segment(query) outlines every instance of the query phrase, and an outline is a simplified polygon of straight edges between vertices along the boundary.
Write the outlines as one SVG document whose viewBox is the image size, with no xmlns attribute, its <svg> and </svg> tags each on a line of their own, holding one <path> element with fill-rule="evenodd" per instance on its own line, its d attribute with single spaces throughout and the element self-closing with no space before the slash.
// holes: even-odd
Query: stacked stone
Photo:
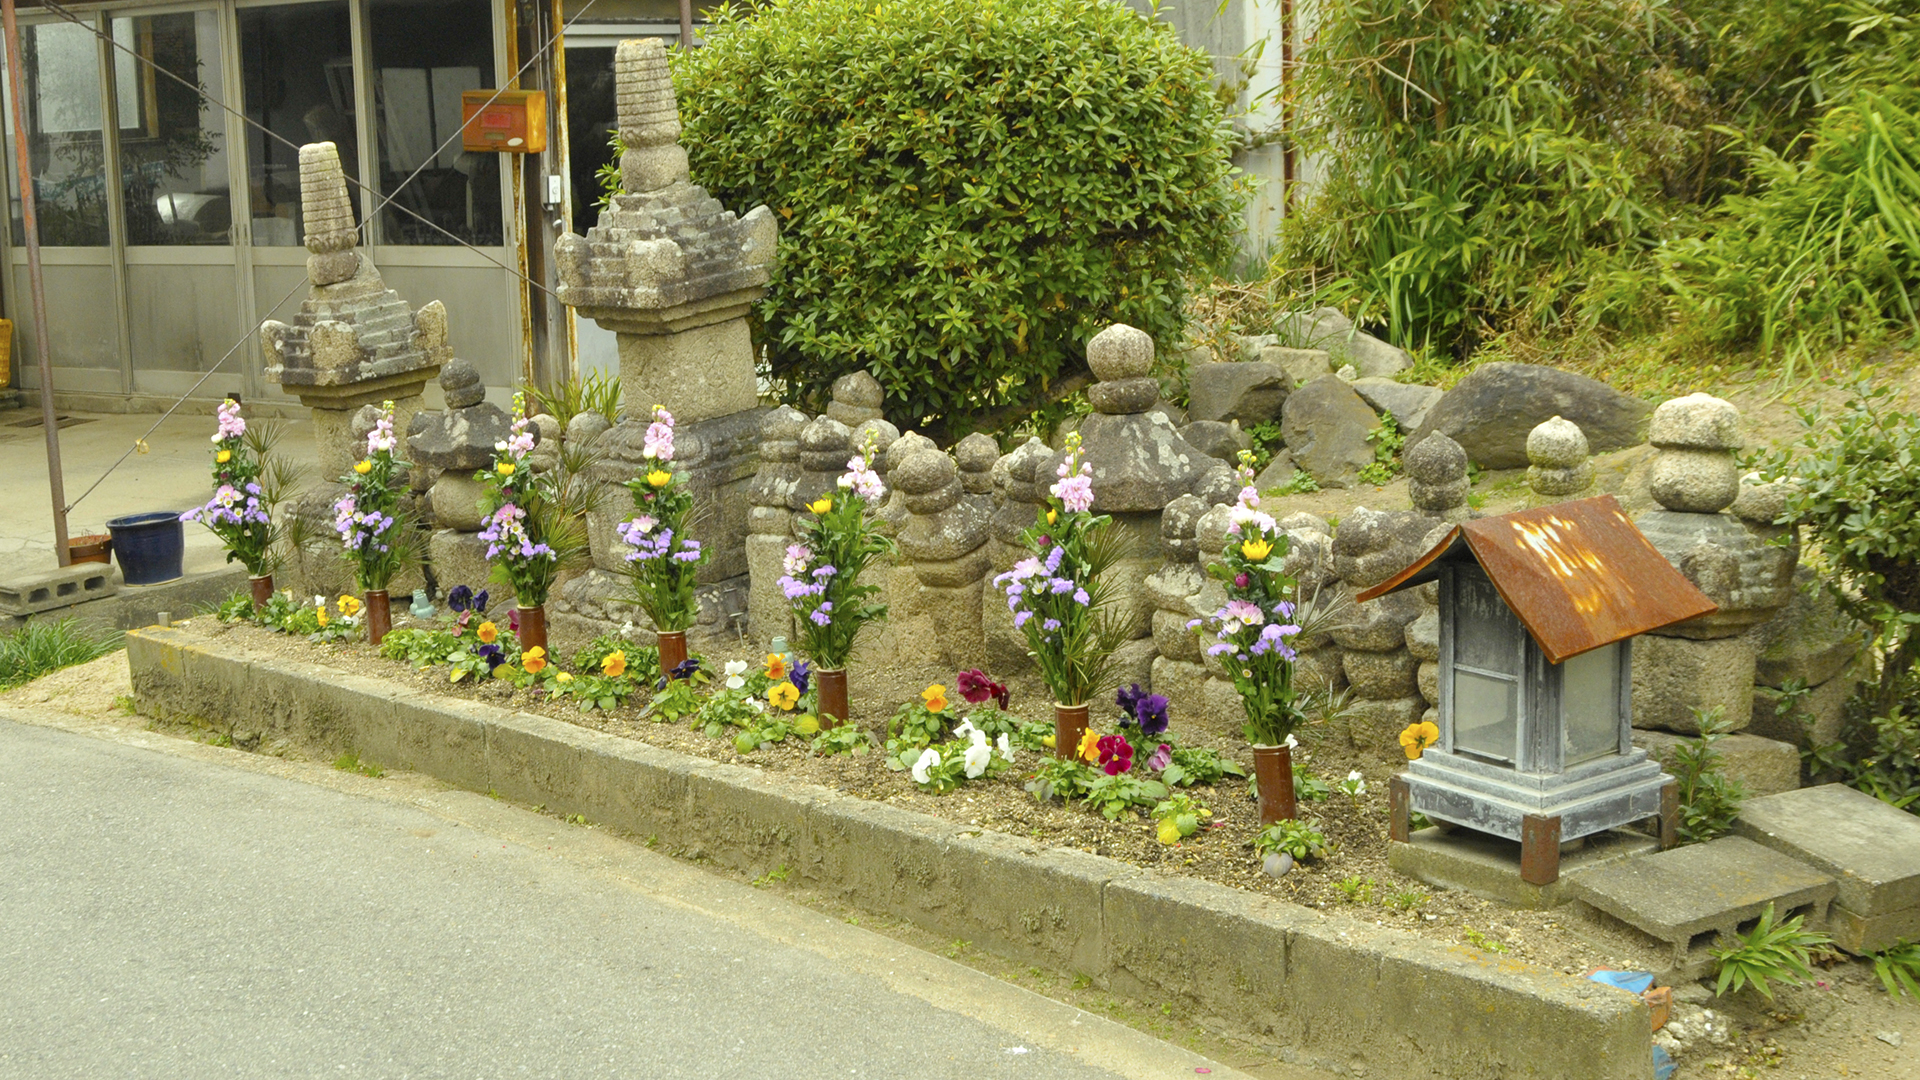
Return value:
<svg viewBox="0 0 1920 1080">
<path fill-rule="evenodd" d="M 767 414 L 761 425 L 760 466 L 749 492 L 750 508 L 746 549 L 750 578 L 748 606 L 750 631 L 760 647 L 770 647 L 773 637 L 791 635 L 791 608 L 777 580 L 783 575 L 785 550 L 793 541 L 794 513 L 790 506 L 801 477 L 799 438 L 808 423 L 806 415 L 785 405 Z"/>
<path fill-rule="evenodd" d="M 1012 451 L 998 458 L 992 468 L 996 507 L 989 522 L 990 541 L 987 548 L 993 573 L 1004 572 L 1029 553 L 1021 538 L 1024 531 L 1032 527 L 1054 477 L 1047 470 L 1054 452 L 1035 436 Z M 1032 661 L 1023 634 L 1015 628 L 1003 596 L 996 590 L 982 608 L 988 670 L 999 680 L 1023 679 L 1029 692 L 1034 689 Z"/>
<path fill-rule="evenodd" d="M 1419 720 L 1429 706 L 1418 681 L 1420 662 L 1409 648 L 1408 629 L 1436 599 L 1432 587 L 1393 593 L 1361 604 L 1331 636 L 1342 649 L 1341 667 L 1353 699 L 1347 711 L 1348 734 L 1354 746 L 1363 751 L 1383 754 L 1395 749 L 1400 731 Z M 1447 527 L 1445 523 L 1416 512 L 1376 512 L 1361 508 L 1343 519 L 1332 541 L 1332 568 L 1342 582 L 1355 593 L 1387 580 L 1425 553 Z"/>
<path fill-rule="evenodd" d="M 485 401 L 485 388 L 477 371 L 467 361 L 455 358 L 442 367 L 439 378 L 447 409 L 416 413 L 407 434 L 415 472 L 433 476 L 427 495 L 436 529 L 429 543 L 429 557 L 442 590 L 463 583 L 477 588 L 487 581 L 489 570 L 485 557 L 485 544 L 474 535 L 482 528 L 485 488 L 474 474 L 493 465 L 496 444 L 508 437 L 512 420 L 503 410 Z"/>
<path fill-rule="evenodd" d="M 1153 609 L 1151 628 L 1156 654 L 1150 666 L 1151 686 L 1169 699 L 1169 715 L 1178 725 L 1200 727 L 1225 737 L 1235 737 L 1244 718 L 1233 686 L 1219 675 L 1215 662 L 1205 656 L 1203 640 L 1187 623 L 1214 613 L 1225 603 L 1225 589 L 1203 571 L 1202 562 L 1218 558 L 1219 550 L 1205 551 L 1198 536 L 1203 518 L 1224 520 L 1225 505 L 1216 506 L 1193 493 L 1169 501 L 1161 516 L 1161 539 L 1167 560 L 1142 583 Z"/>
<path fill-rule="evenodd" d="M 1594 470 L 1590 461 L 1588 440 L 1577 425 L 1557 415 L 1535 427 L 1528 435 L 1526 450 L 1530 464 L 1527 475 L 1529 484 L 1536 495 L 1548 498 L 1566 498 L 1576 496 L 1593 486 Z"/>
<path fill-rule="evenodd" d="M 935 678 L 972 663 L 985 651 L 982 624 L 984 586 L 991 567 L 989 544 L 992 507 L 989 500 L 968 495 L 954 457 L 930 445 L 912 447 L 889 472 L 891 481 L 908 516 L 897 537 L 898 563 L 909 572 L 892 577 L 888 631 L 893 664 L 920 664 L 926 677 Z"/>
<path fill-rule="evenodd" d="M 846 473 L 851 451 L 852 432 L 847 426 L 827 416 L 814 417 L 801 431 L 799 455 L 801 474 L 795 493 L 789 500 L 789 508 L 797 512 L 804 511 L 808 504 L 836 488 L 839 478 Z"/>
<path fill-rule="evenodd" d="M 1415 510 L 1452 523 L 1463 521 L 1470 515 L 1467 499 L 1469 484 L 1467 455 L 1460 445 L 1444 433 L 1436 431 L 1428 435 L 1405 454 L 1402 467 L 1409 478 L 1409 493 Z"/>
<path fill-rule="evenodd" d="M 1865 628 L 1841 609 L 1833 594 L 1809 566 L 1796 569 L 1793 598 L 1774 618 L 1750 631 L 1757 651 L 1755 688 L 1750 733 L 1808 749 L 1840 740 L 1845 705 L 1862 680 L 1872 675 Z M 1805 688 L 1805 693 L 1788 702 L 1788 687 Z"/>
<path fill-rule="evenodd" d="M 1749 630 L 1768 620 L 1791 599 L 1798 552 L 1790 527 L 1753 523 L 1724 512 L 1739 495 L 1739 469 L 1734 455 L 1743 445 L 1739 411 L 1728 402 L 1700 393 L 1668 401 L 1654 411 L 1648 439 L 1657 448 L 1649 477 L 1653 497 L 1663 508 L 1642 513 L 1635 521 L 1648 540 L 1720 608 L 1718 612 L 1646 634 L 1634 645 L 1634 726 L 1690 734 L 1699 731 L 1698 712 L 1717 708 L 1735 731 L 1749 724 L 1753 707 L 1757 645 Z"/>
<path fill-rule="evenodd" d="M 344 475 L 361 454 L 349 431 L 354 412 L 390 399 L 395 405 L 395 430 L 405 434 L 421 404 L 421 391 L 450 357 L 444 307 L 436 300 L 416 311 L 386 286 L 377 269 L 355 250 L 356 235 L 345 179 L 334 143 L 316 143 L 302 147 L 299 154 L 310 294 L 288 324 L 269 319 L 260 327 L 267 376 L 312 409 L 318 455 L 318 476 L 324 484 Z M 401 457 L 411 461 L 403 445 Z"/>
<path fill-rule="evenodd" d="M 1426 606 L 1417 618 L 1406 625 L 1405 636 L 1407 650 L 1418 664 L 1416 676 L 1419 693 L 1427 706 L 1419 719 L 1437 724 L 1439 639 L 1438 606 Z"/>
<path fill-rule="evenodd" d="M 832 384 L 826 415 L 852 429 L 857 429 L 866 422 L 883 418 L 884 392 L 877 380 L 869 373 L 862 371 L 843 375 Z"/>
</svg>

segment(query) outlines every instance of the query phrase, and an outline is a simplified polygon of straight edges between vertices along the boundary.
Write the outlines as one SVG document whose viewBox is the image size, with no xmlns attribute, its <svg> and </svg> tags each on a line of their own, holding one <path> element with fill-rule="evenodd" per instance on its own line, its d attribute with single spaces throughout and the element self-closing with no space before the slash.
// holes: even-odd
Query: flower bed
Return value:
<svg viewBox="0 0 1920 1080">
<path fill-rule="evenodd" d="M 1562 911 L 1521 911 L 1456 892 L 1437 892 L 1387 868 L 1385 785 L 1399 763 L 1361 757 L 1324 725 L 1303 726 L 1296 755 L 1301 820 L 1324 836 L 1325 850 L 1277 879 L 1265 872 L 1254 842 L 1260 831 L 1253 795 L 1243 774 L 1203 775 L 1144 802 L 1046 798 L 1040 784 L 1063 765 L 1038 743 L 1049 710 L 1015 700 L 1004 716 L 992 694 L 974 707 L 996 762 L 971 779 L 965 776 L 970 733 L 936 735 L 949 715 L 958 727 L 961 709 L 954 701 L 912 703 L 891 720 L 895 734 L 915 728 L 956 752 L 962 765 L 923 785 L 912 774 L 923 749 L 901 740 L 891 756 L 876 734 L 890 719 L 877 709 L 859 710 L 838 738 L 858 731 L 864 752 L 817 753 L 802 712 L 777 711 L 793 717 L 783 734 L 746 700 L 764 699 L 777 682 L 767 677 L 765 655 L 711 655 L 700 660 L 711 681 L 678 680 L 668 695 L 636 670 L 655 661 L 648 649 L 589 648 L 574 658 L 543 660 L 535 677 L 526 677 L 512 633 L 473 610 L 470 592 L 460 617 L 422 621 L 401 616 L 389 641 L 408 642 L 411 630 L 436 635 L 418 643 L 448 650 L 425 668 L 356 641 L 316 641 L 243 623 L 195 622 L 197 631 L 256 650 L 378 676 L 418 690 L 517 709 L 706 759 L 740 764 L 986 830 L 1113 858 L 1139 867 L 1199 878 L 1571 972 L 1597 967 L 1648 967 L 1658 960 L 1632 938 Z M 1200 754 L 1251 772 L 1243 747 L 1207 733 L 1169 730 L 1183 761 Z M 1179 830 L 1183 815 L 1195 818 L 1189 833 L 1164 844 L 1155 806 L 1179 798 L 1191 800 L 1162 815 Z M 1110 701 L 1093 714 L 1094 745 L 1113 734 L 1122 707 Z M 663 719 L 664 705 L 683 695 L 724 703 L 703 718 L 697 708 Z M 590 690 L 555 693 L 563 677 Z M 1088 764 L 1102 780 L 1125 776 Z M 1136 751 L 1145 766 L 1157 746 Z"/>
</svg>

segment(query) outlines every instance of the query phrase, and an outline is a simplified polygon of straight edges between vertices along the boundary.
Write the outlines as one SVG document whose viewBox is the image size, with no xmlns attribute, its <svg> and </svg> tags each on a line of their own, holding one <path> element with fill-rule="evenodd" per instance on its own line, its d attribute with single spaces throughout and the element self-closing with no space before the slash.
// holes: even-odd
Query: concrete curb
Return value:
<svg viewBox="0 0 1920 1080">
<path fill-rule="evenodd" d="M 1341 1072 L 1483 1080 L 1526 1077 L 1643 1080 L 1650 1075 L 1651 1036 L 1647 1010 L 1637 997 L 1576 978 L 1201 881 L 1167 877 L 1106 858 L 963 827 L 946 820 L 766 775 L 759 770 L 695 758 L 528 713 L 422 693 L 323 665 L 262 656 L 179 629 L 155 628 L 127 635 L 134 697 L 148 715 L 214 719 L 435 776 L 451 785 L 540 805 L 639 835 L 662 835 L 688 854 L 756 875 L 786 864 L 812 889 L 1028 963 L 1090 976 L 1096 984 L 1143 999 L 1178 1001 L 1187 1011 L 1271 1038 L 1293 1060 Z"/>
</svg>

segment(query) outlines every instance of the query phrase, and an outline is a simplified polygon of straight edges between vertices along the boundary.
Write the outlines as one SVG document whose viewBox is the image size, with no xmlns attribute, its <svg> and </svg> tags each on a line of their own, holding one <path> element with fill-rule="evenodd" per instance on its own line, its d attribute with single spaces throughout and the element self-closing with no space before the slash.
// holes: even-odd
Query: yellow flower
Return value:
<svg viewBox="0 0 1920 1080">
<path fill-rule="evenodd" d="M 948 700 L 946 696 L 946 688 L 940 684 L 931 684 L 920 694 L 928 710 L 936 713 L 944 711 L 948 705 Z"/>
<path fill-rule="evenodd" d="M 1159 822 L 1157 833 L 1157 839 L 1161 844 L 1170 846 L 1176 844 L 1182 837 L 1178 826 L 1171 818 Z"/>
<path fill-rule="evenodd" d="M 784 711 L 792 710 L 796 706 L 799 695 L 797 689 L 791 682 L 783 680 L 775 684 L 767 693 L 767 699 L 770 704 Z"/>
<path fill-rule="evenodd" d="M 830 511 L 832 507 L 832 502 L 831 495 L 824 495 L 809 505 L 807 509 L 816 514 L 824 514 Z"/>
<path fill-rule="evenodd" d="M 1242 553 L 1249 561 L 1257 563 L 1265 560 L 1272 551 L 1272 544 L 1264 539 L 1250 539 L 1243 542 L 1241 546 Z"/>
<path fill-rule="evenodd" d="M 820 724 L 817 716 L 810 714 L 804 714 L 795 721 L 794 730 L 801 735 L 808 736 L 818 734 L 820 730 Z"/>
<path fill-rule="evenodd" d="M 477 637 L 483 644 L 491 644 L 496 640 L 498 633 L 496 625 L 490 621 L 483 621 L 477 629 Z"/>
<path fill-rule="evenodd" d="M 1439 736 L 1438 726 L 1428 720 L 1409 725 L 1398 737 L 1409 761 L 1419 759 L 1425 749 L 1437 743 Z"/>
<path fill-rule="evenodd" d="M 1049 509 L 1046 514 L 1046 519 L 1049 525 L 1054 525 L 1057 521 L 1058 514 L 1056 509 Z"/>
<path fill-rule="evenodd" d="M 656 469 L 648 472 L 645 479 L 648 485 L 657 489 L 665 486 L 672 481 L 672 474 L 665 470 Z"/>
<path fill-rule="evenodd" d="M 1098 743 L 1100 736 L 1095 730 L 1089 728 L 1084 732 L 1078 748 L 1079 756 L 1089 763 L 1097 764 L 1099 760 L 1099 752 Z"/>
<path fill-rule="evenodd" d="M 765 673 L 768 678 L 774 680 L 784 680 L 787 676 L 784 661 L 781 655 L 776 653 L 769 653 L 766 658 Z"/>
<path fill-rule="evenodd" d="M 627 660 L 624 651 L 615 651 L 604 658 L 601 666 L 603 675 L 611 678 L 623 675 L 627 666 Z"/>
<path fill-rule="evenodd" d="M 527 674 L 537 674 L 547 666 L 544 647 L 536 646 L 522 653 L 522 665 Z"/>
<path fill-rule="evenodd" d="M 562 671 L 556 675 L 556 681 L 560 683 L 569 683 L 573 681 L 574 677 L 570 672 Z"/>
<path fill-rule="evenodd" d="M 357 614 L 361 608 L 361 601 L 356 597 L 350 594 L 343 594 L 338 598 L 337 605 L 343 616 L 351 617 Z"/>
<path fill-rule="evenodd" d="M 1056 739 L 1054 735 L 1049 734 L 1044 736 L 1040 739 L 1044 747 L 1051 749 L 1056 746 Z"/>
<path fill-rule="evenodd" d="M 496 473 L 501 476 L 506 477 L 514 474 L 516 467 L 512 462 L 503 461 L 496 464 Z"/>
<path fill-rule="evenodd" d="M 232 457 L 232 451 L 225 449 L 221 449 L 216 455 L 216 462 L 219 464 L 225 464 L 230 462 Z"/>
<path fill-rule="evenodd" d="M 368 474 L 371 470 L 372 464 L 370 459 L 363 459 L 354 465 L 354 471 L 359 474 L 364 475 Z"/>
<path fill-rule="evenodd" d="M 326 627 L 330 621 L 327 611 L 323 607 L 317 609 L 318 626 L 322 628 Z"/>
</svg>

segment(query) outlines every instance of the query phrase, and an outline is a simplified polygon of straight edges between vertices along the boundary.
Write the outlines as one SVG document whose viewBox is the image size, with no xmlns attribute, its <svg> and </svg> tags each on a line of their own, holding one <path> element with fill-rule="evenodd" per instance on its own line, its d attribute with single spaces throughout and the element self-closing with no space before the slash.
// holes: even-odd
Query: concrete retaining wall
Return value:
<svg viewBox="0 0 1920 1080">
<path fill-rule="evenodd" d="M 1164 877 L 1111 859 L 963 827 L 935 817 L 769 776 L 759 770 L 694 758 L 540 716 L 426 693 L 326 666 L 258 655 L 187 629 L 150 628 L 127 636 L 135 698 L 149 716 L 206 718 L 434 776 L 452 785 L 546 807 L 639 835 L 660 835 L 674 849 L 755 875 L 786 864 L 814 890 L 1024 962 L 1090 976 L 1096 984 L 1148 1001 L 1176 1001 L 1185 1011 L 1266 1037 L 1302 1061 L 1341 1071 L 1358 1065 L 1376 1077 L 1643 1079 L 1650 1075 L 1650 1019 L 1639 999 L 1583 980 L 1197 880 Z"/>
</svg>

